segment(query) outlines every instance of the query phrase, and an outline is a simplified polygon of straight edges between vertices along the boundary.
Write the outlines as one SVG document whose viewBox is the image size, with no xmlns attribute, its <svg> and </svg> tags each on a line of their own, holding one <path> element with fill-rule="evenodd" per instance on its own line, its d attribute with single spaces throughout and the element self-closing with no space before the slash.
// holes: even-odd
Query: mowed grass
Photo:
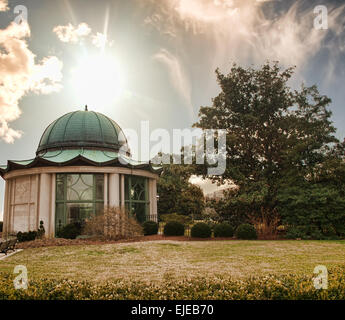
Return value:
<svg viewBox="0 0 345 320">
<path fill-rule="evenodd" d="M 345 265 L 345 241 L 192 241 L 164 241 L 94 245 L 83 245 L 26 249 L 0 262 L 0 271 L 13 273 L 15 265 L 25 265 L 28 270 L 28 276 L 32 279 L 43 279 L 41 278 L 84 280 L 99 283 L 108 280 L 120 279 L 126 281 L 138 280 L 147 282 L 196 277 L 229 276 L 236 278 L 246 278 L 252 276 L 261 276 L 267 274 L 283 274 L 312 275 L 316 265 L 324 265 L 328 268 Z"/>
</svg>

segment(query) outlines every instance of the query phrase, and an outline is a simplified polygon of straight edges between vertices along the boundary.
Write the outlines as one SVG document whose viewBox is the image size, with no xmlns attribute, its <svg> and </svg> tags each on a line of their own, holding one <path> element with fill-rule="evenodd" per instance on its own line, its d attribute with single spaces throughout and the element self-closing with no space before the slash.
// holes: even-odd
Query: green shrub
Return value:
<svg viewBox="0 0 345 320">
<path fill-rule="evenodd" d="M 44 236 L 45 232 L 44 225 L 43 227 L 43 222 L 41 219 L 39 229 L 36 231 L 22 232 L 18 232 L 16 236 L 19 242 L 33 241 L 34 240 L 38 238 L 40 239 Z"/>
<path fill-rule="evenodd" d="M 27 232 L 18 232 L 16 236 L 19 242 L 21 242 L 32 241 L 36 239 L 38 235 L 38 232 L 36 231 L 31 231 Z"/>
<path fill-rule="evenodd" d="M 256 230 L 253 225 L 247 224 L 241 224 L 236 230 L 236 237 L 239 239 L 250 240 L 257 239 L 257 235 Z"/>
<path fill-rule="evenodd" d="M 191 237 L 203 238 L 207 238 L 211 237 L 211 232 L 212 234 L 211 228 L 208 224 L 200 222 L 201 223 L 196 223 L 191 229 Z"/>
<path fill-rule="evenodd" d="M 192 223 L 192 221 L 191 217 L 188 216 L 175 213 L 171 213 L 173 214 L 166 214 L 160 215 L 160 220 L 163 222 L 169 222 L 174 221 L 179 222 L 184 225 L 186 225 Z"/>
<path fill-rule="evenodd" d="M 62 228 L 62 229 L 57 232 L 57 237 L 61 238 L 70 239 L 74 239 L 82 233 L 82 224 L 79 222 L 73 222 L 75 223 L 68 224 Z"/>
<path fill-rule="evenodd" d="M 143 229 L 144 235 L 156 235 L 158 232 L 158 223 L 157 223 L 154 221 L 147 221 L 143 223 Z"/>
<path fill-rule="evenodd" d="M 214 227 L 214 236 L 217 237 L 233 237 L 234 233 L 234 231 L 233 227 L 229 224 L 225 222 L 218 224 Z"/>
<path fill-rule="evenodd" d="M 167 236 L 183 236 L 185 228 L 183 224 L 179 222 L 175 221 L 169 221 L 171 222 L 167 222 L 164 227 L 164 235 Z"/>
<path fill-rule="evenodd" d="M 4 231 L 3 230 L 3 223 L 4 222 L 0 221 L 0 232 Z"/>
</svg>

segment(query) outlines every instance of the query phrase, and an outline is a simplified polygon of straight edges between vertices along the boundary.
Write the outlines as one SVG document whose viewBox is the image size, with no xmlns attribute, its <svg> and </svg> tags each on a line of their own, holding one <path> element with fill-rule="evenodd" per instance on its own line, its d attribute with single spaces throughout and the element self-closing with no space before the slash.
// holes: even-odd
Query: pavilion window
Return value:
<svg viewBox="0 0 345 320">
<path fill-rule="evenodd" d="M 104 208 L 104 174 L 57 174 L 56 181 L 56 229 L 55 227 L 56 232 L 66 225 L 75 222 L 81 222 L 101 212 Z"/>
<path fill-rule="evenodd" d="M 126 210 L 131 213 L 136 217 L 139 222 L 143 222 L 148 220 L 149 212 L 148 184 L 148 180 L 149 179 L 137 176 L 127 175 L 125 177 L 125 202 Z"/>
</svg>

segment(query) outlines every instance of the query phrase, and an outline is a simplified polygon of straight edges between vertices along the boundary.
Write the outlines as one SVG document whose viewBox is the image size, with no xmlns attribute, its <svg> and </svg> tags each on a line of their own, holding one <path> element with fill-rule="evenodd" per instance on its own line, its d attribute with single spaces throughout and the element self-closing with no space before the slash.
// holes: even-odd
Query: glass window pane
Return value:
<svg viewBox="0 0 345 320">
<path fill-rule="evenodd" d="M 146 221 L 146 208 L 147 204 L 145 203 L 133 203 L 132 208 L 132 212 L 138 221 L 141 223 L 145 221 Z"/>
<path fill-rule="evenodd" d="M 60 201 L 59 200 L 63 201 L 65 197 L 64 193 L 64 189 L 65 185 L 64 182 L 64 175 L 60 174 L 57 174 L 56 180 L 57 178 L 56 187 L 56 200 Z"/>
<path fill-rule="evenodd" d="M 67 211 L 67 215 L 66 213 L 67 219 L 67 224 L 73 223 L 76 222 L 80 222 L 92 216 L 94 212 L 93 205 L 93 203 L 81 203 L 77 204 L 73 203 L 67 203 L 66 207 Z"/>
<path fill-rule="evenodd" d="M 97 174 L 96 176 L 95 174 L 96 191 L 96 200 L 104 200 L 104 175 L 102 174 Z"/>
<path fill-rule="evenodd" d="M 130 177 L 126 175 L 125 178 L 125 200 L 129 200 L 129 186 L 130 180 L 129 182 Z"/>
<path fill-rule="evenodd" d="M 93 199 L 93 175 L 89 174 L 82 174 L 78 175 L 75 174 L 71 175 L 67 175 L 67 200 L 72 201 L 92 201 Z"/>
<path fill-rule="evenodd" d="M 55 224 L 56 232 L 60 230 L 66 223 L 64 211 L 64 204 L 62 203 L 56 205 L 56 211 L 55 215 L 56 215 L 55 221 L 56 225 Z"/>
<path fill-rule="evenodd" d="M 146 195 L 145 190 L 146 192 L 145 183 L 145 178 L 137 177 L 132 177 L 131 194 L 132 199 L 134 200 L 138 200 L 145 201 L 146 199 Z"/>
</svg>

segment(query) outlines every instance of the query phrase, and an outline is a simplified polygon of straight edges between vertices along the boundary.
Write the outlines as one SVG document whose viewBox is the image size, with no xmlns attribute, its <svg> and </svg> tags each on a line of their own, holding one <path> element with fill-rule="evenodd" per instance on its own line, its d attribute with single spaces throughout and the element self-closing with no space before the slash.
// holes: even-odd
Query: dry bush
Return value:
<svg viewBox="0 0 345 320">
<path fill-rule="evenodd" d="M 261 208 L 261 212 L 259 216 L 254 214 L 250 217 L 250 221 L 254 226 L 257 232 L 258 236 L 259 239 L 272 240 L 277 239 L 278 235 L 278 228 L 280 220 L 279 216 L 276 210 L 270 211 L 264 208 Z"/>
<path fill-rule="evenodd" d="M 143 231 L 141 226 L 137 220 L 130 214 L 123 209 L 114 207 L 107 207 L 101 214 L 97 215 L 86 221 L 83 233 L 87 235 L 109 239 L 115 240 L 120 239 L 126 239 L 135 237 L 143 235 Z"/>
</svg>

